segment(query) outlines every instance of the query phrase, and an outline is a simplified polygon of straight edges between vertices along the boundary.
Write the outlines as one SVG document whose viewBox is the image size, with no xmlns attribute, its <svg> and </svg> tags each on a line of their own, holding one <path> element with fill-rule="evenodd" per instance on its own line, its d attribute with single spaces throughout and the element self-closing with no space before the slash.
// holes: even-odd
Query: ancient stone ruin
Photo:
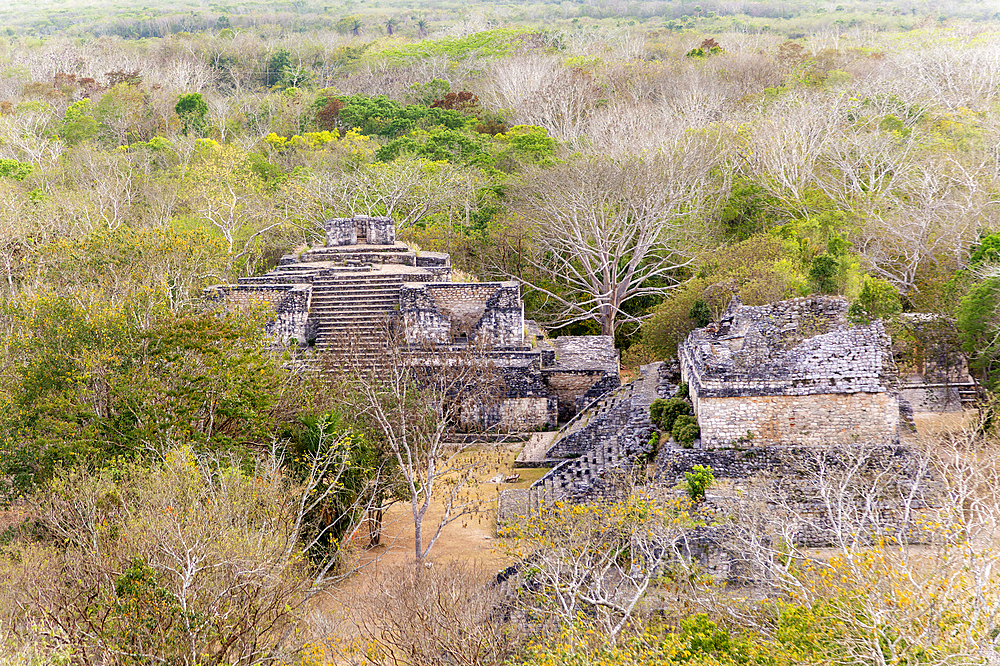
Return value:
<svg viewBox="0 0 1000 666">
<path fill-rule="evenodd" d="M 552 468 L 529 489 L 502 492 L 497 520 L 511 520 L 550 501 L 564 499 L 584 501 L 608 496 L 623 470 L 632 470 L 635 482 L 642 484 L 652 471 L 656 492 L 671 492 L 696 465 L 711 467 L 717 481 L 703 505 L 727 526 L 723 529 L 700 527 L 689 535 L 706 567 L 733 582 L 747 578 L 745 562 L 760 559 L 752 539 L 765 537 L 809 547 L 829 546 L 846 537 L 863 540 L 883 537 L 918 543 L 922 537 L 914 528 L 915 518 L 936 507 L 938 486 L 924 459 L 908 445 L 910 409 L 900 390 L 919 392 L 926 383 L 936 392 L 945 368 L 944 382 L 967 379 L 967 367 L 952 351 L 935 347 L 933 366 L 930 352 L 916 353 L 923 365 L 908 361 L 905 384 L 899 381 L 892 343 L 882 322 L 852 323 L 847 318 L 848 303 L 840 298 L 819 296 L 749 308 L 735 299 L 720 320 L 691 333 L 678 349 L 678 363 L 645 366 L 639 379 L 604 395 L 569 421 L 535 464 Z M 648 407 L 655 398 L 676 397 L 685 384 L 702 432 L 693 446 L 679 445 L 665 432 L 655 438 Z M 921 409 L 952 410 L 949 402 L 927 402 Z M 767 522 L 774 534 L 753 531 Z M 655 462 L 646 469 L 656 440 Z"/>
<path fill-rule="evenodd" d="M 891 342 L 880 320 L 864 325 L 850 325 L 847 320 L 848 302 L 841 298 L 818 296 L 754 307 L 742 305 L 736 296 L 720 321 L 692 332 L 678 349 L 682 380 L 688 383 L 690 397 L 701 428 L 702 447 L 725 447 L 735 443 L 811 445 L 822 446 L 839 443 L 886 443 L 896 440 L 900 417 L 900 405 Z"/>
<path fill-rule="evenodd" d="M 454 282 L 449 254 L 417 251 L 397 240 L 391 218 L 359 216 L 326 220 L 326 244 L 281 259 L 280 264 L 266 275 L 239 279 L 238 284 L 212 287 L 208 294 L 231 308 L 262 304 L 275 312 L 266 329 L 277 345 L 296 347 L 305 364 L 324 352 L 335 354 L 346 344 L 360 344 L 386 334 L 388 326 L 399 326 L 404 344 L 419 347 L 431 344 L 443 350 L 479 343 L 502 370 L 505 381 L 505 397 L 501 408 L 507 428 L 527 430 L 556 426 L 559 421 L 571 418 L 582 406 L 620 384 L 618 360 L 612 338 L 605 336 L 566 336 L 547 340 L 533 322 L 525 322 L 519 283 L 512 281 L 494 282 Z"/>
</svg>

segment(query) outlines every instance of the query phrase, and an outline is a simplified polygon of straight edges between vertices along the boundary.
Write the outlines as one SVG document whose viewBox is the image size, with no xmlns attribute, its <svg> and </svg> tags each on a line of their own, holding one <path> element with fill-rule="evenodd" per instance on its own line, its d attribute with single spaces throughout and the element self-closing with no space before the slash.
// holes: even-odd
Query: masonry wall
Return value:
<svg viewBox="0 0 1000 666">
<path fill-rule="evenodd" d="M 899 422 L 899 403 L 895 395 L 882 392 L 875 393 L 831 394 L 795 396 L 751 396 L 740 398 L 700 398 L 697 402 L 697 412 L 703 446 L 723 446 L 752 435 L 752 441 L 780 444 L 824 445 L 837 442 L 892 442 Z"/>
<path fill-rule="evenodd" d="M 505 398 L 501 404 L 501 423 L 504 428 L 513 431 L 527 431 L 546 426 L 555 426 L 556 399 L 552 397 L 542 396 L 521 397 Z"/>
<path fill-rule="evenodd" d="M 499 283 L 454 283 L 404 284 L 401 294 L 400 311 L 406 326 L 408 343 L 424 341 L 445 344 L 465 338 L 471 341 L 481 341 L 494 346 L 523 344 L 523 305 L 520 299 L 519 286 L 512 282 Z"/>
<path fill-rule="evenodd" d="M 558 399 L 559 421 L 566 421 L 577 413 L 579 398 L 588 394 L 593 387 L 604 378 L 605 374 L 602 370 L 587 371 L 581 370 L 555 370 L 546 372 L 546 384 Z M 616 389 L 608 381 L 606 390 Z"/>
<path fill-rule="evenodd" d="M 920 543 L 928 534 L 914 527 L 913 519 L 922 511 L 938 504 L 941 485 L 920 461 L 920 456 L 907 447 L 895 445 L 845 445 L 840 446 L 769 446 L 738 449 L 708 450 L 661 448 L 656 461 L 656 475 L 660 482 L 672 486 L 683 481 L 684 475 L 698 465 L 711 467 L 716 480 L 728 479 L 732 486 L 726 495 L 709 492 L 706 503 L 709 508 L 723 515 L 746 515 L 741 508 L 742 497 L 739 490 L 763 477 L 772 493 L 786 498 L 786 503 L 774 510 L 782 512 L 786 530 L 796 544 L 812 547 L 832 546 L 836 526 L 830 521 L 842 511 L 851 522 L 864 516 L 872 533 L 905 534 L 907 543 Z M 833 502 L 843 502 L 839 507 L 818 491 L 820 474 L 831 474 L 841 483 L 848 469 L 856 484 L 852 489 L 864 488 L 859 497 L 848 492 L 843 496 L 834 495 Z M 853 504 L 854 496 L 872 504 L 868 507 L 858 507 Z M 902 506 L 904 497 L 909 506 Z"/>
<path fill-rule="evenodd" d="M 275 316 L 264 326 L 267 335 L 282 345 L 286 345 L 293 341 L 300 343 L 305 343 L 307 335 L 306 331 L 311 293 L 311 285 L 281 285 L 255 286 L 242 285 L 231 289 L 223 289 L 218 296 L 224 300 L 226 306 L 230 311 L 263 306 L 273 310 Z"/>
</svg>

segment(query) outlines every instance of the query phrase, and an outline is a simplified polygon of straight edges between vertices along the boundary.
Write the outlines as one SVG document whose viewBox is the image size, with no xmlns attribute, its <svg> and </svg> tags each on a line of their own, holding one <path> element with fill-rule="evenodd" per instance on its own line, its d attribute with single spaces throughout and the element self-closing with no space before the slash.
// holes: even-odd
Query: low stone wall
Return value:
<svg viewBox="0 0 1000 666">
<path fill-rule="evenodd" d="M 703 446 L 724 446 L 740 440 L 764 442 L 770 444 L 793 444 L 823 446 L 833 443 L 888 442 L 895 440 L 899 419 L 899 401 L 896 395 L 883 392 L 815 395 L 725 397 L 702 397 L 694 400 Z"/>
</svg>

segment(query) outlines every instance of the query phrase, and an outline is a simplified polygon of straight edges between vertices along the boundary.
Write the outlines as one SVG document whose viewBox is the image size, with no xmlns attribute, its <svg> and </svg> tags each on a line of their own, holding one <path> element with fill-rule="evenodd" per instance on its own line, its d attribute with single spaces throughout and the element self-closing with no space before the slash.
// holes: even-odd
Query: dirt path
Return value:
<svg viewBox="0 0 1000 666">
<path fill-rule="evenodd" d="M 322 597 L 315 606 L 310 621 L 315 639 L 323 644 L 334 638 L 342 645 L 358 638 L 360 634 L 357 625 L 360 612 L 372 595 L 372 585 L 387 571 L 413 562 L 415 558 L 412 509 L 409 503 L 398 503 L 386 512 L 379 546 L 361 549 L 362 539 L 351 564 L 357 572 Z M 500 491 L 513 486 L 501 483 L 480 483 L 475 492 L 482 510 L 475 514 L 461 517 L 444 527 L 427 560 L 430 566 L 451 561 L 459 561 L 475 565 L 490 576 L 509 565 L 512 559 L 505 554 L 502 541 L 495 538 L 495 513 L 496 501 Z M 443 503 L 433 502 L 424 520 L 425 540 L 432 535 L 443 515 Z"/>
</svg>

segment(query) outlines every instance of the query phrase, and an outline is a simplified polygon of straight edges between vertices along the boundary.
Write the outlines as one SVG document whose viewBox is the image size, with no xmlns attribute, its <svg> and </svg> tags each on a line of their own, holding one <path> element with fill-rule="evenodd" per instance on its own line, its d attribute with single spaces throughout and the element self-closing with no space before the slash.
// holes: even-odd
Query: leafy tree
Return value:
<svg viewBox="0 0 1000 666">
<path fill-rule="evenodd" d="M 89 99 L 83 99 L 70 105 L 67 109 L 59 132 L 61 137 L 70 145 L 75 145 L 92 138 L 98 134 L 98 123 L 92 114 L 93 104 Z"/>
<path fill-rule="evenodd" d="M 81 464 L 102 464 L 118 455 L 148 454 L 172 443 L 188 443 L 207 448 L 269 447 L 280 425 L 294 418 L 309 401 L 297 405 L 285 372 L 270 352 L 263 334 L 266 311 L 247 311 L 228 315 L 169 311 L 159 301 L 133 297 L 116 306 L 97 300 L 84 308 L 79 294 L 19 299 L 3 306 L 4 346 L 19 363 L 3 369 L 3 401 L 9 408 L 0 415 L 0 469 L 22 489 L 49 478 L 57 467 Z"/>
<path fill-rule="evenodd" d="M 200 135 L 204 132 L 208 110 L 208 105 L 201 93 L 188 93 L 180 96 L 174 108 L 175 112 L 181 119 L 183 133 Z"/>
<path fill-rule="evenodd" d="M 750 305 L 758 305 L 809 293 L 809 282 L 798 268 L 799 262 L 788 252 L 780 239 L 773 234 L 762 234 L 704 256 L 692 279 L 668 296 L 642 325 L 643 343 L 662 356 L 669 357 L 676 353 L 677 346 L 691 330 L 719 317 L 728 305 L 734 293 L 738 294 L 743 302 Z"/>
<path fill-rule="evenodd" d="M 691 472 L 685 472 L 685 488 L 692 500 L 699 501 L 704 499 L 706 491 L 714 482 L 714 475 L 711 466 L 694 465 Z"/>
<path fill-rule="evenodd" d="M 988 388 L 995 389 L 998 381 L 995 375 L 998 360 L 1000 360 L 1000 277 L 993 276 L 984 280 L 972 288 L 968 294 L 960 300 L 957 312 L 957 324 L 962 342 L 962 349 L 969 355 L 971 368 L 978 372 Z"/>
</svg>

